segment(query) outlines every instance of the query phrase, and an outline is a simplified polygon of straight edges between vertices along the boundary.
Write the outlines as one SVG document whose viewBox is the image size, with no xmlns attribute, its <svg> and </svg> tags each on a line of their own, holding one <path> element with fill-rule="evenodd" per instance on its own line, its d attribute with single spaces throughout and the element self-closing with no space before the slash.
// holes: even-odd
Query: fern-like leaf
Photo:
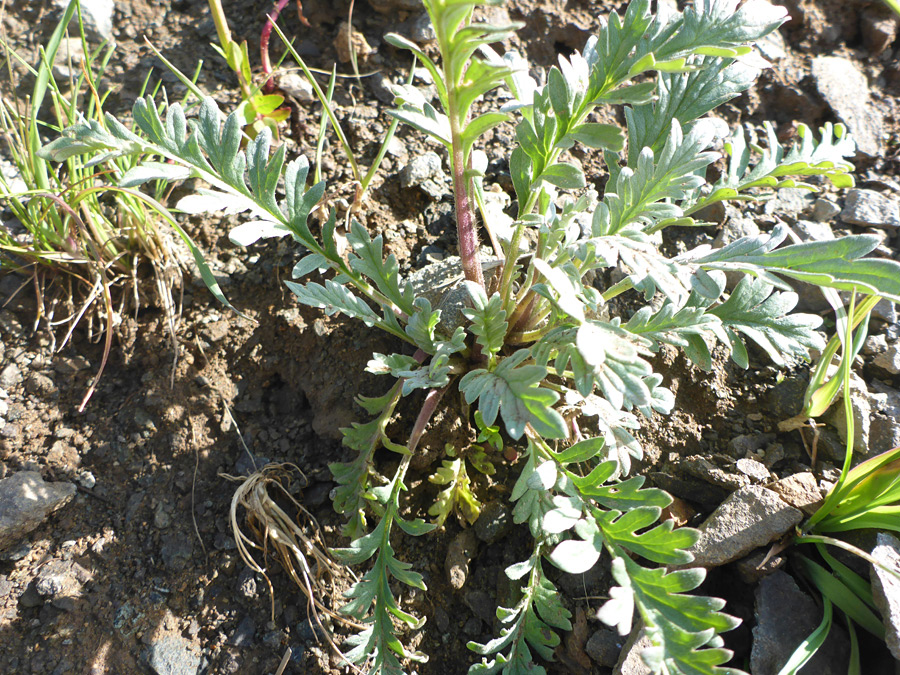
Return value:
<svg viewBox="0 0 900 675">
<path fill-rule="evenodd" d="M 503 301 L 499 293 L 494 293 L 489 300 L 481 285 L 470 282 L 464 282 L 473 303 L 473 307 L 462 309 L 463 314 L 472 322 L 466 330 L 474 335 L 484 354 L 492 359 L 503 346 L 508 326 L 506 319 L 506 312 L 503 308 Z"/>
<path fill-rule="evenodd" d="M 822 349 L 826 344 L 816 330 L 822 323 L 821 316 L 806 314 L 789 314 L 799 299 L 794 292 L 772 292 L 773 288 L 763 280 L 744 277 L 726 302 L 710 310 L 709 314 L 720 319 L 724 336 L 732 350 L 732 357 L 739 366 L 747 368 L 749 363 L 746 349 L 738 333 L 745 335 L 762 348 L 777 365 L 785 365 L 784 355 L 790 355 L 800 358 L 808 358 L 810 348 Z"/>
<path fill-rule="evenodd" d="M 560 397 L 554 391 L 538 386 L 546 375 L 546 369 L 536 365 L 520 365 L 528 356 L 528 350 L 522 350 L 501 361 L 494 371 L 481 368 L 470 371 L 460 380 L 459 387 L 469 405 L 479 400 L 479 408 L 487 425 L 493 424 L 499 412 L 510 435 L 516 439 L 521 438 L 525 431 L 525 425 L 530 424 L 542 435 L 549 438 L 565 438 L 568 434 L 564 419 L 552 407 Z"/>
</svg>

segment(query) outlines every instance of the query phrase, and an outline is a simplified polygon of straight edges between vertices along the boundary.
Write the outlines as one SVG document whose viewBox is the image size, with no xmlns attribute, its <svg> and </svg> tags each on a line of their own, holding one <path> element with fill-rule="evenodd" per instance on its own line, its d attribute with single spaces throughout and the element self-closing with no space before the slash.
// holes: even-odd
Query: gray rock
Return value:
<svg viewBox="0 0 900 675">
<path fill-rule="evenodd" d="M 900 206 L 896 197 L 882 194 L 873 190 L 861 189 L 852 189 L 847 194 L 844 207 L 841 213 L 841 219 L 846 223 L 871 227 L 888 228 L 897 228 L 900 224 Z"/>
<path fill-rule="evenodd" d="M 192 538 L 185 534 L 177 532 L 163 536 L 160 554 L 165 565 L 170 569 L 177 572 L 185 569 L 193 554 Z"/>
<path fill-rule="evenodd" d="M 885 627 L 885 641 L 894 658 L 900 661 L 900 581 L 895 575 L 900 573 L 900 541 L 895 537 L 887 533 L 879 532 L 876 537 L 877 544 L 872 553 L 872 557 L 887 568 L 887 570 L 878 565 L 870 565 L 870 577 L 874 601 L 883 619 Z"/>
<path fill-rule="evenodd" d="M 894 343 L 885 347 L 885 351 L 876 355 L 873 361 L 874 365 L 894 375 L 900 374 L 900 343 Z"/>
<path fill-rule="evenodd" d="M 871 105 L 867 78 L 850 59 L 836 56 L 820 56 L 813 59 L 811 70 L 819 92 L 841 121 L 845 123 L 855 138 L 859 152 L 872 156 L 880 155 L 884 131 L 883 120 L 875 106 Z"/>
<path fill-rule="evenodd" d="M 477 552 L 478 540 L 474 533 L 470 530 L 465 530 L 457 535 L 449 545 L 445 563 L 445 570 L 450 584 L 456 591 L 463 587 L 469 575 L 469 564 Z"/>
<path fill-rule="evenodd" d="M 6 365 L 0 372 L 0 385 L 5 389 L 12 389 L 23 381 L 23 377 L 20 369 L 16 363 L 13 362 Z"/>
<path fill-rule="evenodd" d="M 869 446 L 871 409 L 867 387 L 863 379 L 855 373 L 851 373 L 850 384 L 850 395 L 854 426 L 854 450 L 862 454 L 869 454 Z M 844 405 L 832 405 L 825 417 L 826 421 L 836 428 L 842 441 L 847 442 L 847 427 Z"/>
<path fill-rule="evenodd" d="M 607 629 L 601 629 L 592 634 L 585 646 L 585 651 L 592 660 L 602 667 L 607 668 L 611 668 L 616 665 L 624 643 L 624 639 L 615 631 Z"/>
<path fill-rule="evenodd" d="M 248 647 L 251 645 L 256 633 L 256 625 L 254 620 L 249 615 L 242 619 L 229 639 L 228 644 L 237 647 Z"/>
<path fill-rule="evenodd" d="M 884 417 L 876 415 L 872 418 L 870 431 L 871 435 L 870 449 L 873 454 L 879 454 L 900 446 L 900 418 L 896 417 Z"/>
<path fill-rule="evenodd" d="M 35 396 L 44 397 L 50 397 L 58 393 L 57 387 L 51 378 L 39 372 L 32 372 L 25 381 L 25 388 L 28 393 Z"/>
<path fill-rule="evenodd" d="M 410 28 L 410 38 L 414 41 L 420 43 L 428 43 L 436 40 L 436 33 L 427 12 L 421 12 L 411 21 Z"/>
<path fill-rule="evenodd" d="M 46 517 L 69 501 L 77 490 L 73 484 L 63 482 L 45 483 L 38 472 L 21 471 L 0 481 L 0 551 L 5 550 L 41 524 Z"/>
<path fill-rule="evenodd" d="M 721 229 L 717 235 L 713 243 L 713 247 L 722 247 L 742 237 L 749 236 L 757 236 L 760 232 L 759 227 L 753 219 L 744 215 L 742 211 L 730 205 L 726 205 L 726 219 Z"/>
<path fill-rule="evenodd" d="M 841 210 L 840 206 L 832 200 L 824 198 L 817 198 L 813 205 L 812 216 L 815 221 L 822 222 L 831 220 L 837 216 Z"/>
<path fill-rule="evenodd" d="M 72 375 L 77 372 L 90 368 L 90 361 L 81 355 L 71 356 L 72 357 L 59 356 L 54 359 L 53 366 L 54 370 L 59 374 L 64 375 Z"/>
<path fill-rule="evenodd" d="M 775 440 L 777 436 L 773 433 L 764 433 L 749 435 L 745 434 L 739 435 L 730 440 L 728 444 L 728 450 L 731 455 L 735 457 L 751 457 Z"/>
<path fill-rule="evenodd" d="M 802 472 L 784 478 L 768 486 L 768 487 L 790 505 L 801 510 L 808 515 L 812 515 L 822 503 L 823 498 L 815 477 L 811 472 Z"/>
<path fill-rule="evenodd" d="M 776 675 L 796 648 L 820 624 L 822 612 L 811 598 L 800 590 L 792 578 L 784 572 L 776 571 L 761 581 L 756 593 L 756 625 L 753 629 L 750 670 L 755 675 Z M 846 673 L 849 659 L 847 637 L 842 628 L 835 623 L 823 646 L 800 671 L 800 675 L 842 675 Z"/>
<path fill-rule="evenodd" d="M 764 546 L 779 537 L 800 522 L 803 516 L 802 512 L 786 503 L 774 492 L 761 486 L 746 486 L 732 493 L 709 517 L 699 528 L 701 538 L 689 549 L 695 559 L 689 566 L 716 566 L 725 564 L 741 557 L 758 547 Z"/>
<path fill-rule="evenodd" d="M 805 392 L 808 385 L 808 376 L 799 375 L 787 377 L 773 386 L 764 393 L 763 402 L 767 410 L 778 419 L 787 419 L 797 415 L 802 411 Z"/>
<path fill-rule="evenodd" d="M 474 526 L 476 536 L 482 541 L 488 544 L 492 544 L 504 537 L 512 527 L 512 520 L 509 508 L 503 503 L 499 501 L 492 501 L 484 506 Z"/>
<path fill-rule="evenodd" d="M 443 181 L 444 177 L 441 160 L 439 156 L 433 151 L 428 151 L 412 159 L 403 169 L 400 173 L 400 181 L 402 187 L 409 187 L 420 186 L 427 181 L 433 179 Z"/>
<path fill-rule="evenodd" d="M 734 567 L 743 582 L 749 585 L 755 585 L 764 577 L 772 573 L 784 565 L 788 561 L 786 557 L 778 554 L 770 555 L 769 547 L 758 550 L 746 557 L 739 560 L 734 563 Z"/>
<path fill-rule="evenodd" d="M 309 643 L 322 642 L 327 639 L 327 635 L 315 620 L 308 618 L 297 625 L 295 636 L 300 642 Z"/>
<path fill-rule="evenodd" d="M 113 36 L 113 16 L 115 5 L 114 0 L 81 0 L 81 13 L 86 36 L 90 41 L 100 42 L 111 40 Z M 78 18 L 76 14 L 70 23 L 70 31 L 77 34 L 78 26 Z M 55 6 L 64 11 L 68 4 L 68 0 L 54 0 Z"/>
<path fill-rule="evenodd" d="M 802 241 L 822 241 L 833 240 L 835 237 L 830 225 L 826 222 L 806 220 L 799 220 L 794 224 L 794 229 Z"/>
<path fill-rule="evenodd" d="M 81 597 L 83 585 L 91 580 L 92 574 L 82 566 L 70 560 L 53 560 L 42 566 L 35 580 L 35 589 L 40 596 L 46 600 L 50 600 L 55 607 L 66 611 L 74 610 L 77 599 Z"/>
<path fill-rule="evenodd" d="M 862 9 L 859 25 L 864 45 L 873 56 L 881 54 L 895 39 L 897 32 L 897 18 L 886 6 L 872 5 Z"/>
<path fill-rule="evenodd" d="M 440 635 L 448 631 L 450 624 L 450 618 L 447 612 L 440 605 L 434 608 L 434 621 Z"/>
<path fill-rule="evenodd" d="M 474 614 L 476 616 L 488 625 L 491 625 L 496 617 L 497 604 L 486 592 L 478 590 L 471 590 L 464 593 L 464 602 Z"/>
<path fill-rule="evenodd" d="M 85 55 L 81 38 L 71 37 L 62 39 L 53 66 L 53 73 L 56 79 L 63 81 L 67 80 L 71 77 L 77 78 L 81 71 L 80 67 Z"/>
<path fill-rule="evenodd" d="M 749 484 L 750 480 L 744 475 L 731 473 L 718 466 L 703 456 L 690 456 L 679 462 L 678 467 L 683 472 L 717 486 L 731 490 L 735 490 Z"/>
<path fill-rule="evenodd" d="M 200 656 L 193 650 L 190 642 L 180 636 L 169 634 L 154 641 L 147 650 L 147 661 L 151 671 L 157 675 L 196 675 L 201 665 Z"/>
<path fill-rule="evenodd" d="M 875 335 L 870 335 L 866 338 L 862 350 L 863 355 L 872 356 L 886 352 L 888 347 L 886 338 L 884 334 L 879 334 Z"/>
<path fill-rule="evenodd" d="M 278 87 L 297 101 L 301 103 L 314 103 L 317 99 L 314 89 L 308 80 L 303 76 L 295 72 L 288 71 L 278 75 Z"/>
<path fill-rule="evenodd" d="M 738 460 L 735 465 L 738 471 L 747 476 L 755 483 L 763 483 L 769 480 L 770 476 L 768 469 L 762 463 L 752 459 L 743 458 Z"/>
<path fill-rule="evenodd" d="M 371 88 L 373 93 L 378 100 L 385 104 L 392 105 L 395 98 L 392 88 L 393 84 L 388 76 L 379 70 L 370 77 L 365 79 Z"/>
<path fill-rule="evenodd" d="M 647 666 L 641 657 L 641 653 L 647 648 L 652 646 L 649 637 L 646 636 L 642 627 L 636 625 L 633 629 L 622 651 L 618 662 L 613 670 L 613 675 L 651 675 L 652 671 Z"/>
<path fill-rule="evenodd" d="M 774 198 L 766 202 L 763 208 L 765 213 L 772 214 L 786 215 L 795 217 L 812 206 L 814 197 L 809 190 L 798 188 L 784 188 L 776 192 Z"/>
</svg>

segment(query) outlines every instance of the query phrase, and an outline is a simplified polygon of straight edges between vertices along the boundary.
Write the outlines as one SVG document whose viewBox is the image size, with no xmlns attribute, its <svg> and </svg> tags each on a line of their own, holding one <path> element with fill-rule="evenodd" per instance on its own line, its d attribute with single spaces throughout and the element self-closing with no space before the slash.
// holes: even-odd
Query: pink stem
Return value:
<svg viewBox="0 0 900 675">
<path fill-rule="evenodd" d="M 268 15 L 260 36 L 260 48 L 263 74 L 267 77 L 262 87 L 266 94 L 271 94 L 275 87 L 272 77 L 272 70 L 268 47 L 273 26 L 280 13 L 290 0 L 277 0 L 275 7 L 272 14 Z"/>
</svg>

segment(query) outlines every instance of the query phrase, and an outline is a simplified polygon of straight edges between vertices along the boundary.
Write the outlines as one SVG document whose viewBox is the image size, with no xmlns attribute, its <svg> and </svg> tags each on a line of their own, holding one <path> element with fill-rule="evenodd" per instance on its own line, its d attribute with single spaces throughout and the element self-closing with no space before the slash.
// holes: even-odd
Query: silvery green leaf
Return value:
<svg viewBox="0 0 900 675">
<path fill-rule="evenodd" d="M 624 147 L 624 134 L 620 128 L 614 125 L 597 123 L 583 123 L 572 130 L 568 135 L 574 140 L 588 147 L 596 149 L 605 149 L 620 152 Z"/>
<path fill-rule="evenodd" d="M 192 172 L 189 168 L 178 165 L 147 161 L 129 170 L 119 179 L 118 184 L 122 187 L 133 187 L 152 180 L 177 181 L 189 178 Z"/>
<path fill-rule="evenodd" d="M 659 506 L 640 505 L 625 512 L 613 511 L 605 511 L 596 520 L 605 538 L 632 552 L 656 563 L 670 565 L 682 565 L 693 561 L 693 556 L 686 551 L 699 539 L 699 531 L 688 528 L 673 529 L 673 522 L 669 520 L 653 526 L 658 521 L 661 511 Z"/>
<path fill-rule="evenodd" d="M 248 221 L 232 229 L 229 233 L 229 239 L 234 243 L 241 246 L 249 246 L 261 239 L 281 237 L 290 234 L 290 230 L 284 225 L 280 223 L 264 220 L 258 220 L 256 221 Z"/>
<path fill-rule="evenodd" d="M 646 104 L 652 101 L 655 95 L 656 87 L 656 82 L 652 80 L 650 81 L 619 87 L 594 99 L 594 103 L 599 104 L 618 104 L 641 105 Z"/>
<path fill-rule="evenodd" d="M 527 485 L 529 489 L 547 491 L 555 485 L 558 475 L 555 462 L 547 461 L 537 466 L 534 471 L 529 477 L 527 481 Z"/>
<path fill-rule="evenodd" d="M 576 522 L 582 517 L 581 500 L 577 498 L 558 495 L 552 499 L 555 508 L 544 514 L 543 520 L 541 525 L 543 530 L 549 534 L 559 534 L 570 529 L 575 526 Z"/>
<path fill-rule="evenodd" d="M 784 187 L 800 187 L 812 190 L 815 186 L 795 181 L 793 177 L 822 175 L 837 187 L 853 187 L 854 181 L 850 172 L 855 167 L 846 159 L 855 155 L 855 144 L 844 126 L 840 124 L 832 126 L 829 122 L 820 129 L 821 139 L 817 144 L 814 133 L 806 125 L 800 125 L 797 130 L 800 141 L 787 152 L 779 141 L 773 126 L 766 121 L 764 128 L 766 139 L 766 148 L 748 147 L 742 127 L 736 128 L 724 147 L 730 158 L 728 168 L 707 196 L 694 199 L 689 209 L 695 211 L 716 202 L 731 199 L 753 199 L 753 192 L 748 197 L 747 192 L 755 188 L 777 189 Z M 760 156 L 754 165 L 750 168 L 751 152 L 758 152 Z"/>
<path fill-rule="evenodd" d="M 401 377 L 403 372 L 416 369 L 421 365 L 413 357 L 405 355 L 396 354 L 386 355 L 375 352 L 372 359 L 367 364 L 366 371 L 375 374 L 390 374 L 396 377 Z"/>
<path fill-rule="evenodd" d="M 630 585 L 630 580 L 624 572 L 624 561 L 620 558 L 614 558 L 612 564 L 616 578 L 622 577 L 628 585 L 624 587 L 620 586 L 611 587 L 609 592 L 610 598 L 597 613 L 597 618 L 607 625 L 615 627 L 620 635 L 626 635 L 630 633 L 634 610 L 634 595 Z"/>
<path fill-rule="evenodd" d="M 205 213 L 222 213 L 227 216 L 250 210 L 259 215 L 265 214 L 249 197 L 239 194 L 199 188 L 196 193 L 187 195 L 177 202 L 175 208 L 181 212 L 193 215 Z"/>
<path fill-rule="evenodd" d="M 510 174 L 521 209 L 526 202 L 533 179 L 533 167 L 532 160 L 521 147 L 516 146 L 511 153 L 509 161 L 510 167 Z"/>
<path fill-rule="evenodd" d="M 641 426 L 637 418 L 631 413 L 615 408 L 609 401 L 599 396 L 591 395 L 586 397 L 580 407 L 580 411 L 583 415 L 596 417 L 599 431 L 603 434 L 606 449 L 605 458 L 616 462 L 617 468 L 614 475 L 629 475 L 631 468 L 632 459 L 639 461 L 643 459 L 643 450 L 640 444 L 628 430 L 638 430 Z"/>
<path fill-rule="evenodd" d="M 541 175 L 541 179 L 561 188 L 568 189 L 576 189 L 585 187 L 586 183 L 583 171 L 578 167 L 574 165 L 566 163 L 557 163 L 548 167 Z"/>
<path fill-rule="evenodd" d="M 405 104 L 395 109 L 387 111 L 389 115 L 413 127 L 437 140 L 448 148 L 452 146 L 449 120 L 445 115 L 436 111 L 433 106 L 426 102 L 421 109 L 414 107 L 410 104 Z"/>
<path fill-rule="evenodd" d="M 646 146 L 658 153 L 665 142 L 672 119 L 676 119 L 683 126 L 700 117 L 748 88 L 758 78 L 759 70 L 741 61 L 704 56 L 698 56 L 687 61 L 695 69 L 685 73 L 660 73 L 658 80 L 658 98 L 646 104 L 625 108 L 625 114 L 628 125 L 629 149 L 629 164 L 634 165 L 640 150 Z"/>
<path fill-rule="evenodd" d="M 690 260 L 706 269 L 720 269 L 728 271 L 745 271 L 758 276 L 769 275 L 764 277 L 768 283 L 790 291 L 790 286 L 778 280 L 777 274 L 816 285 L 878 295 L 900 303 L 900 263 L 887 259 L 863 257 L 878 245 L 878 238 L 871 235 L 851 235 L 832 240 L 807 242 L 775 249 L 785 238 L 786 230 L 779 223 L 770 234 L 742 238 L 719 250 Z"/>
<path fill-rule="evenodd" d="M 385 258 L 383 252 L 383 238 L 381 234 L 371 239 L 367 231 L 358 221 L 354 220 L 347 237 L 355 255 L 349 257 L 349 266 L 373 282 L 381 293 L 409 315 L 414 311 L 412 294 L 406 287 L 401 291 L 400 285 L 399 268 L 395 254 L 390 254 Z"/>
<path fill-rule="evenodd" d="M 506 319 L 506 312 L 503 308 L 503 301 L 501 296 L 496 292 L 488 299 L 482 286 L 465 280 L 464 284 L 474 305 L 470 308 L 465 308 L 461 311 L 472 323 L 467 327 L 468 331 L 474 335 L 484 354 L 489 357 L 493 357 L 503 346 L 508 326 Z"/>
<path fill-rule="evenodd" d="M 362 299 L 354 295 L 343 286 L 329 279 L 324 285 L 309 283 L 303 285 L 290 281 L 284 283 L 290 288 L 301 302 L 310 306 L 324 309 L 327 315 L 332 315 L 339 312 L 351 317 L 362 320 L 366 325 L 371 327 L 379 322 L 379 317 Z"/>
<path fill-rule="evenodd" d="M 555 301 L 562 310 L 580 323 L 585 320 L 584 304 L 577 296 L 578 290 L 572 280 L 573 275 L 567 274 L 563 269 L 552 267 L 545 261 L 536 257 L 531 262 L 537 270 L 545 278 L 556 294 Z"/>
<path fill-rule="evenodd" d="M 518 580 L 533 569 L 535 562 L 532 558 L 525 561 L 508 566 L 505 570 L 505 573 L 508 578 L 512 580 Z"/>
<path fill-rule="evenodd" d="M 576 346 L 587 364 L 592 367 L 596 381 L 605 397 L 614 407 L 628 409 L 650 405 L 652 399 L 649 389 L 644 380 L 652 373 L 650 366 L 640 355 L 647 353 L 647 342 L 637 336 L 632 336 L 621 328 L 603 322 L 589 321 L 579 327 L 576 336 Z"/>
<path fill-rule="evenodd" d="M 440 321 L 440 310 L 432 310 L 431 305 L 427 298 L 420 297 L 415 300 L 415 310 L 410 316 L 405 331 L 417 346 L 428 354 L 434 353 L 436 336 L 435 331 Z"/>
<path fill-rule="evenodd" d="M 601 554 L 595 543 L 578 539 L 570 539 L 559 543 L 548 556 L 549 560 L 556 566 L 565 572 L 572 574 L 582 574 L 593 568 L 599 559 Z"/>
<path fill-rule="evenodd" d="M 744 277 L 726 302 L 710 310 L 710 314 L 720 319 L 731 343 L 739 342 L 738 331 L 752 340 L 763 349 L 776 364 L 785 365 L 784 355 L 807 358 L 811 348 L 822 349 L 826 345 L 816 329 L 822 324 L 821 316 L 806 314 L 789 314 L 799 299 L 794 292 L 773 292 L 773 288 L 761 280 Z M 734 352 L 733 356 L 736 362 L 744 368 L 748 367 L 746 352 Z"/>
<path fill-rule="evenodd" d="M 292 271 L 292 278 L 297 279 L 305 276 L 315 270 L 321 270 L 327 268 L 328 265 L 325 257 L 319 254 L 309 254 L 300 259 L 295 265 Z"/>
<path fill-rule="evenodd" d="M 479 400 L 479 408 L 486 424 L 492 425 L 500 411 L 508 433 L 515 439 L 521 438 L 524 433 L 526 424 L 531 424 L 537 432 L 547 438 L 565 438 L 569 434 L 564 420 L 552 407 L 559 397 L 557 393 L 539 386 L 546 373 L 546 369 L 535 365 L 519 365 L 528 355 L 527 350 L 522 350 L 502 360 L 493 372 L 483 369 L 477 369 L 469 372 L 460 380 L 459 387 L 469 405 Z"/>
</svg>

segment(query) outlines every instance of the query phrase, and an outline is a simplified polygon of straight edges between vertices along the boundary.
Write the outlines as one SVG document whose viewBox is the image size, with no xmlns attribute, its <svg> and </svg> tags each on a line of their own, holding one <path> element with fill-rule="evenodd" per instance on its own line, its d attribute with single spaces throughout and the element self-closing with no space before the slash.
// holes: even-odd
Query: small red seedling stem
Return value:
<svg viewBox="0 0 900 675">
<path fill-rule="evenodd" d="M 260 36 L 260 44 L 261 60 L 263 73 L 266 78 L 262 88 L 266 94 L 271 94 L 275 88 L 275 84 L 272 75 L 272 70 L 268 47 L 271 34 L 274 25 L 284 7 L 288 4 L 289 0 L 277 0 L 274 8 L 272 14 L 268 15 Z M 310 27 L 308 20 L 304 17 L 301 0 L 296 0 L 299 20 L 305 27 Z"/>
</svg>

